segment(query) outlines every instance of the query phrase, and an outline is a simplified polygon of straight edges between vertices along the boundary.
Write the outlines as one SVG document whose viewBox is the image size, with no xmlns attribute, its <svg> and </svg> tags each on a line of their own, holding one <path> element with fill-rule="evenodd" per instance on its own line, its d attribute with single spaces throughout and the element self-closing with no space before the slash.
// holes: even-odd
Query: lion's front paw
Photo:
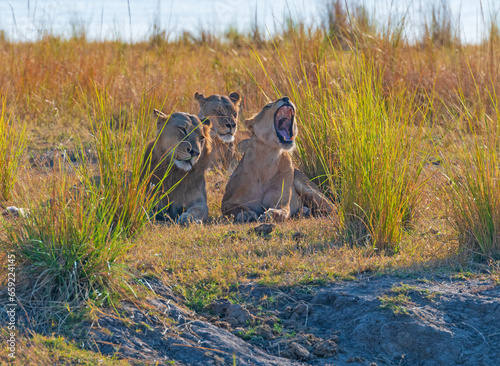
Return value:
<svg viewBox="0 0 500 366">
<path fill-rule="evenodd" d="M 258 216 L 257 215 L 254 211 L 244 211 L 237 214 L 236 221 L 239 223 L 243 223 L 248 222 L 257 221 Z"/>
<path fill-rule="evenodd" d="M 202 224 L 202 220 L 199 219 L 195 217 L 191 214 L 187 212 L 182 213 L 177 220 L 177 223 L 181 225 L 188 225 L 192 223 L 201 224 Z"/>
<path fill-rule="evenodd" d="M 261 220 L 264 221 L 274 221 L 278 222 L 283 221 L 289 217 L 289 215 L 288 211 L 281 209 L 274 209 L 270 208 L 262 215 Z"/>
</svg>

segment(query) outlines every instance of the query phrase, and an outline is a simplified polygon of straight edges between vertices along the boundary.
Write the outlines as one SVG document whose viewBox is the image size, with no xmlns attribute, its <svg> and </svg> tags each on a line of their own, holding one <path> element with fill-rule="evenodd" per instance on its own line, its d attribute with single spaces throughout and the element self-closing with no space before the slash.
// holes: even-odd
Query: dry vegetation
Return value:
<svg viewBox="0 0 500 366">
<path fill-rule="evenodd" d="M 44 216 L 35 220 L 5 221 L 1 229 L 3 253 L 16 252 L 19 278 L 29 291 L 18 286 L 18 297 L 40 301 L 36 306 L 59 310 L 35 321 L 46 331 L 68 319 L 68 314 L 89 305 L 117 305 L 116 296 L 133 296 L 128 276 L 156 276 L 174 289 L 192 309 L 199 309 L 216 297 L 234 296 L 236 286 L 251 281 L 274 286 L 312 285 L 369 274 L 486 269 L 497 276 L 500 243 L 499 88 L 500 36 L 495 24 L 479 45 L 463 45 L 449 30 L 449 19 L 436 12 L 424 37 L 411 45 L 402 36 L 402 26 L 379 31 L 361 7 L 348 16 L 337 1 L 331 6 L 329 22 L 313 30 L 292 22 L 282 33 L 267 41 L 257 33 L 246 35 L 231 33 L 224 37 L 203 34 L 167 42 L 160 32 L 148 41 L 130 44 L 119 41 L 91 42 L 81 33 L 68 40 L 49 35 L 35 42 L 15 43 L 0 38 L 0 91 L 3 101 L 0 128 L 0 145 L 10 159 L 27 144 L 17 167 L 0 160 L 0 186 L 3 191 L 15 174 L 18 179 L 6 193 L 0 191 L 1 205 L 28 207 Z M 207 177 L 211 223 L 203 226 L 181 227 L 147 223 L 144 217 L 136 218 L 141 197 L 112 177 L 137 172 L 143 144 L 151 135 L 148 128 L 153 110 L 197 112 L 194 91 L 210 94 L 238 91 L 244 98 L 241 120 L 258 111 L 269 99 L 288 94 L 298 107 L 301 131 L 295 160 L 337 202 L 343 219 L 339 228 L 328 218 L 290 220 L 277 226 L 270 236 L 261 236 L 251 231 L 253 225 L 235 225 L 220 218 L 220 202 L 229 173 L 210 171 Z M 88 180 L 97 169 L 112 184 L 84 196 L 64 193 L 72 184 Z M 53 254 L 53 261 L 38 260 L 32 253 L 41 251 Z M 36 338 L 23 344 L 53 344 L 57 339 Z M 91 211 L 81 206 L 103 201 L 107 201 Z M 33 244 L 33 225 L 43 246 Z M 119 221 L 120 234 L 109 234 Z M 90 223 L 89 217 L 101 217 L 97 223 Z M 79 249 L 66 258 L 68 248 Z M 116 261 L 116 272 L 106 270 Z M 94 255 L 109 248 L 113 253 Z M 4 133 L 4 126 L 17 132 Z M 63 204 L 71 196 L 72 205 Z"/>
</svg>

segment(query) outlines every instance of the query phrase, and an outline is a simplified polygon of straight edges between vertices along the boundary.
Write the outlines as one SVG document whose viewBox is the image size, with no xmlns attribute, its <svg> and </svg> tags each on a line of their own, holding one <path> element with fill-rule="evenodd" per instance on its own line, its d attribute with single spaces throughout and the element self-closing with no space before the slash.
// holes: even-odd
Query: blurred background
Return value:
<svg viewBox="0 0 500 366">
<path fill-rule="evenodd" d="M 324 0 L 147 0 L 3 0 L 0 3 L 0 28 L 6 38 L 12 41 L 34 41 L 48 34 L 70 37 L 84 32 L 88 40 L 110 40 L 117 39 L 135 42 L 143 41 L 156 31 L 165 32 L 172 40 L 186 35 L 207 32 L 216 35 L 222 35 L 232 31 L 247 32 L 253 29 L 258 29 L 267 37 L 281 31 L 291 19 L 311 27 L 318 27 L 328 21 L 328 7 L 333 2 Z M 354 1 L 346 0 L 344 6 L 350 8 L 362 6 L 383 25 L 387 25 L 390 20 L 394 25 L 404 21 L 405 35 L 410 42 L 419 38 L 425 31 L 425 25 L 430 23 L 435 15 L 450 17 L 454 35 L 464 43 L 479 43 L 484 33 L 485 20 L 496 19 L 500 4 L 500 0 L 479 1 L 443 0 L 374 0 Z"/>
</svg>

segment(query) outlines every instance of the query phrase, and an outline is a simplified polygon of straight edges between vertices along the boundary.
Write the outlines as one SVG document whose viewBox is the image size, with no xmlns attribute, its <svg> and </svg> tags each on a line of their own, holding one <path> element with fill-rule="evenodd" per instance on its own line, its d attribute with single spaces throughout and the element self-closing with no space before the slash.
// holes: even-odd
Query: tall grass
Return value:
<svg viewBox="0 0 500 366">
<path fill-rule="evenodd" d="M 420 178 L 425 158 L 419 151 L 422 136 L 419 128 L 412 128 L 413 116 L 410 111 L 414 110 L 412 95 L 402 90 L 387 96 L 384 92 L 382 76 L 383 70 L 377 69 L 372 62 L 359 53 L 354 53 L 348 57 L 343 54 L 337 55 L 335 72 L 322 68 L 310 73 L 306 63 L 302 62 L 299 69 L 293 68 L 284 54 L 276 48 L 284 73 L 280 83 L 268 78 L 277 95 L 289 95 L 297 106 L 299 118 L 298 165 L 320 184 L 339 204 L 344 237 L 348 242 L 367 243 L 374 248 L 397 251 L 401 242 L 405 228 L 414 216 L 416 206 L 424 186 Z M 256 54 L 257 61 L 265 68 L 261 58 Z"/>
<path fill-rule="evenodd" d="M 2 97 L 2 107 L 0 113 L 0 203 L 8 200 L 11 198 L 12 190 L 17 179 L 17 171 L 19 167 L 21 156 L 26 146 L 25 128 L 21 129 L 14 127 L 12 115 L 7 115 L 7 103 L 6 98 Z"/>
<path fill-rule="evenodd" d="M 60 325 L 70 313 L 91 301 L 100 304 L 113 304 L 116 297 L 124 294 L 124 289 L 130 288 L 128 282 L 130 275 L 120 261 L 132 244 L 132 239 L 149 223 L 149 215 L 157 201 L 157 195 L 149 189 L 147 179 L 141 181 L 142 161 L 150 131 L 151 105 L 145 100 L 137 114 L 125 108 L 114 122 L 110 118 L 114 109 L 105 91 L 96 87 L 93 100 L 82 98 L 92 125 L 93 143 L 91 149 L 97 153 L 97 164 L 91 164 L 87 158 L 88 150 L 81 149 L 78 162 L 72 166 L 77 175 L 67 173 L 68 162 L 61 161 L 59 170 L 64 173 L 54 176 L 51 192 L 47 192 L 48 201 L 32 206 L 28 217 L 22 218 L 7 226 L 6 233 L 0 243 L 2 250 L 16 256 L 19 283 L 17 295 L 33 317 L 36 326 L 46 327 L 48 320 Z"/>
<path fill-rule="evenodd" d="M 367 242 L 375 248 L 398 251 L 405 229 L 414 217 L 416 206 L 424 188 L 424 182 L 421 178 L 425 157 L 420 151 L 422 133 L 420 129 L 413 127 L 412 104 L 412 97 L 403 91 L 397 92 L 388 97 L 384 95 L 380 72 L 369 62 L 360 57 L 352 62 L 356 65 L 349 79 L 347 74 L 342 75 L 341 90 L 336 91 L 337 97 L 329 101 L 333 112 L 332 121 L 337 142 L 341 212 L 343 216 L 345 234 L 348 240 Z"/>
<path fill-rule="evenodd" d="M 133 105 L 127 107 L 120 105 L 116 106 L 106 90 L 96 84 L 94 96 L 90 102 L 82 92 L 82 103 L 87 109 L 87 115 L 90 120 L 91 130 L 95 143 L 95 149 L 97 156 L 97 177 L 86 163 L 86 155 L 82 153 L 81 158 L 82 163 L 77 170 L 78 176 L 87 189 L 95 189 L 96 199 L 108 201 L 102 207 L 116 207 L 112 215 L 113 225 L 121 230 L 125 236 L 130 237 L 142 230 L 143 226 L 151 219 L 150 214 L 158 198 L 156 192 L 151 192 L 146 181 L 149 177 L 150 171 L 143 171 L 142 160 L 144 156 L 148 140 L 156 130 L 156 126 L 152 121 L 153 103 L 156 103 L 156 97 L 148 98 L 144 97 L 136 111 Z"/>
<path fill-rule="evenodd" d="M 490 258 L 498 258 L 500 254 L 500 132 L 499 122 L 500 118 L 499 100 L 493 89 L 489 89 L 490 104 L 494 106 L 494 112 L 481 114 L 482 118 L 478 120 L 476 115 L 469 113 L 462 117 L 468 122 L 468 128 L 460 134 L 457 157 L 458 164 L 455 159 L 448 159 L 447 169 L 451 182 L 451 186 L 447 191 L 451 207 L 451 222 L 457 234 L 461 250 L 469 254 Z M 457 117 L 456 123 L 460 126 L 461 120 Z"/>
</svg>

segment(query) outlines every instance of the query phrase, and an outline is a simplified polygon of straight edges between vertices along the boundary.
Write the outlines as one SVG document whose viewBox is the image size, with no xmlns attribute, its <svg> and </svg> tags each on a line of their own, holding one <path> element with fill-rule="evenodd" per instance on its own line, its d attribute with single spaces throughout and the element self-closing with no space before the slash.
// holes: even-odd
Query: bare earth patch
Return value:
<svg viewBox="0 0 500 366">
<path fill-rule="evenodd" d="M 224 299 L 214 301 L 197 314 L 185 309 L 167 287 L 156 281 L 149 282 L 158 296 L 149 301 L 154 311 L 142 311 L 133 306 L 125 306 L 125 315 L 131 322 L 125 322 L 114 317 L 104 317 L 92 326 L 87 344 L 96 346 L 104 354 L 118 354 L 124 358 L 179 365 L 418 365 L 497 365 L 500 358 L 500 285 L 489 277 L 463 280 L 444 276 L 425 279 L 403 279 L 385 276 L 310 288 L 289 288 L 285 290 L 250 284 L 238 288 L 241 301 L 236 304 Z"/>
</svg>

